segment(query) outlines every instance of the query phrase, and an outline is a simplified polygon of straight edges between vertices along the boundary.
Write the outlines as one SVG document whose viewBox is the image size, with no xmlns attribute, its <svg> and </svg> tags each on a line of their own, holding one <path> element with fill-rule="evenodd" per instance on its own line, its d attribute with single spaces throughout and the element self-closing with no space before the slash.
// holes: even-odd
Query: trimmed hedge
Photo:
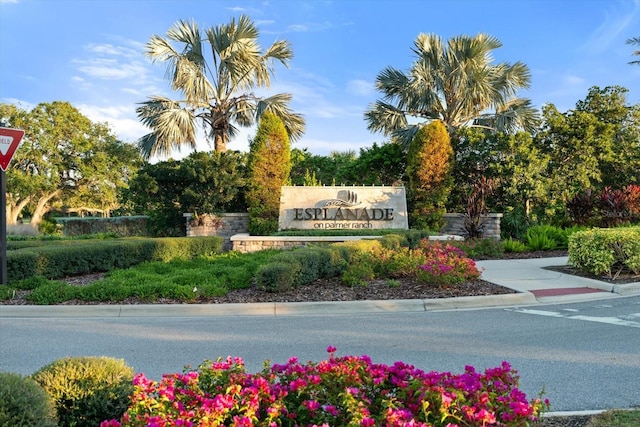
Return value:
<svg viewBox="0 0 640 427">
<path fill-rule="evenodd" d="M 340 275 L 347 265 L 344 252 L 330 245 L 329 247 L 306 247 L 280 253 L 272 257 L 268 263 L 259 267 L 256 273 L 256 284 L 261 289 L 274 292 L 283 291 L 299 285 L 310 283 L 320 278 L 328 278 Z"/>
<path fill-rule="evenodd" d="M 283 252 L 272 257 L 267 264 L 262 265 L 256 272 L 256 284 L 261 289 L 273 292 L 283 291 L 298 286 L 310 283 L 321 278 L 330 278 L 340 276 L 347 268 L 356 253 L 361 252 L 370 252 L 379 247 L 393 248 L 406 247 L 416 243 L 412 242 L 422 233 L 413 233 L 409 240 L 409 233 L 385 235 L 379 239 L 361 240 L 337 243 L 324 247 L 305 247 Z"/>
<path fill-rule="evenodd" d="M 590 273 L 598 275 L 605 274 L 611 278 L 621 272 L 627 270 L 640 275 L 640 227 L 631 227 L 630 228 L 596 229 L 577 232 L 569 236 L 568 250 L 569 262 L 576 267 Z"/>
<path fill-rule="evenodd" d="M 96 272 L 109 271 L 116 268 L 126 268 L 147 261 L 168 261 L 176 259 L 189 259 L 202 255 L 222 253 L 223 238 L 215 236 L 208 237 L 157 238 L 98 240 L 67 240 L 41 246 L 12 250 L 7 252 L 7 275 L 9 283 L 38 275 L 53 279 Z"/>
<path fill-rule="evenodd" d="M 77 217 L 61 218 L 56 218 L 56 222 L 63 225 L 63 234 L 66 236 L 72 236 L 91 235 L 99 233 L 114 233 L 121 237 L 144 236 L 149 236 L 147 225 L 149 218 L 148 216 L 125 216 L 121 217 L 115 217 L 103 218 L 89 217 L 81 218 Z"/>
</svg>

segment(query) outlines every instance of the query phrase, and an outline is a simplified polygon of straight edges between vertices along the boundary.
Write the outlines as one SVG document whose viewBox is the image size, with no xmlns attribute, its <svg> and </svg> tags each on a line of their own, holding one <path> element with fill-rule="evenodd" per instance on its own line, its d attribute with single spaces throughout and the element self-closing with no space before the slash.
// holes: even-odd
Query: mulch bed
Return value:
<svg viewBox="0 0 640 427">
<path fill-rule="evenodd" d="M 349 287 L 342 284 L 339 278 L 334 279 L 324 279 L 283 292 L 275 293 L 266 292 L 253 287 L 248 289 L 232 290 L 226 296 L 208 299 L 202 298 L 195 302 L 213 304 L 258 302 L 299 302 L 409 299 L 425 299 L 506 294 L 516 293 L 512 290 L 481 280 L 472 281 L 457 285 L 432 285 L 421 283 L 413 279 L 405 278 L 394 280 L 373 280 L 365 286 L 357 286 Z M 587 427 L 592 416 L 584 415 L 562 416 L 546 417 L 541 420 L 540 427 Z M 615 279 L 589 275 L 567 266 L 556 266 L 549 269 L 567 274 L 574 274 L 612 283 L 629 283 L 640 280 L 637 276 L 622 275 Z M 566 251 L 538 251 L 540 252 L 506 253 L 501 259 L 524 259 L 568 256 Z M 65 278 L 66 283 L 78 286 L 84 286 L 103 277 L 103 273 Z M 19 305 L 32 304 L 25 299 L 29 291 L 20 291 L 10 300 L 0 302 L 7 305 Z M 131 298 L 116 304 L 139 304 L 148 302 Z M 153 302 L 160 304 L 179 304 L 183 302 L 165 299 Z M 64 305 L 85 304 L 95 304 L 90 302 L 68 301 Z"/>
</svg>

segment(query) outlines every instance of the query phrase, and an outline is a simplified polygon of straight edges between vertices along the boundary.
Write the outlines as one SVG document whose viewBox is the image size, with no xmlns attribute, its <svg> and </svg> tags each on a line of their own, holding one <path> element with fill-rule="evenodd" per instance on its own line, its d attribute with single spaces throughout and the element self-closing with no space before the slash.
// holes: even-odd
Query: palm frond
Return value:
<svg viewBox="0 0 640 427">
<path fill-rule="evenodd" d="M 376 101 L 365 113 L 365 119 L 368 123 L 367 128 L 373 132 L 379 132 L 386 136 L 390 135 L 396 130 L 403 128 L 407 126 L 407 119 L 404 111 L 399 109 L 394 105 L 380 101 Z"/>
<path fill-rule="evenodd" d="M 631 38 L 626 41 L 626 44 L 632 45 L 636 45 L 640 46 L 640 35 L 639 37 L 635 37 Z M 640 60 L 633 60 L 635 61 L 630 61 L 629 64 L 636 64 L 640 65 Z M 637 50 L 632 53 L 633 56 L 640 56 L 640 50 Z"/>
<path fill-rule="evenodd" d="M 304 134 L 306 128 L 304 117 L 300 114 L 294 113 L 288 106 L 292 95 L 284 93 L 282 94 L 277 94 L 260 100 L 256 105 L 255 116 L 256 122 L 261 115 L 268 111 L 273 113 L 279 117 L 282 121 L 292 142 L 300 139 Z"/>
<path fill-rule="evenodd" d="M 143 158 L 148 159 L 153 156 L 162 156 L 170 154 L 175 149 L 179 149 L 182 145 L 187 145 L 192 149 L 196 147 L 195 130 L 195 124 L 196 118 L 191 111 L 181 107 L 179 103 L 162 97 L 153 97 L 135 110 L 142 123 L 151 128 L 152 132 L 141 138 L 137 143 Z"/>
</svg>

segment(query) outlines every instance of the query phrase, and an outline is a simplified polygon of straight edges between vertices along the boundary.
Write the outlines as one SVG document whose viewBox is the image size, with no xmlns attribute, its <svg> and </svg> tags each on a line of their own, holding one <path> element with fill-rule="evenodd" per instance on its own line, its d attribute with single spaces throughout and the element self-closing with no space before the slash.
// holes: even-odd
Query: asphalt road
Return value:
<svg viewBox="0 0 640 427">
<path fill-rule="evenodd" d="M 552 411 L 577 411 L 640 406 L 640 296 L 569 304 L 432 312 L 397 312 L 393 313 L 292 316 L 137 317 L 123 318 L 0 318 L 0 370 L 29 374 L 55 359 L 67 356 L 100 355 L 122 358 L 137 371 L 158 380 L 163 373 L 180 372 L 186 364 L 197 365 L 205 360 L 231 355 L 244 358 L 249 372 L 259 371 L 266 359 L 281 364 L 294 355 L 302 361 L 323 359 L 327 345 L 337 346 L 337 354 L 369 354 L 374 362 L 389 363 L 400 360 L 425 370 L 461 372 L 466 364 L 481 369 L 497 366 L 505 359 L 521 374 L 521 387 L 531 399 L 544 389 L 552 404 Z"/>
</svg>

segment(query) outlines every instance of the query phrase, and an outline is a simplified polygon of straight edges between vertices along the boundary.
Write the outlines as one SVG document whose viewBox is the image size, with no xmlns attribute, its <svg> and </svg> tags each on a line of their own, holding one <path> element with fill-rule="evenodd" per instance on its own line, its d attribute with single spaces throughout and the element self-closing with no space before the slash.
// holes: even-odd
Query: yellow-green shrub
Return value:
<svg viewBox="0 0 640 427">
<path fill-rule="evenodd" d="M 595 229 L 577 232 L 569 236 L 568 252 L 569 256 L 569 262 L 578 268 L 593 274 L 599 275 L 604 274 L 612 276 L 621 271 L 628 270 L 636 274 L 640 274 L 640 226 L 631 228 Z"/>
<path fill-rule="evenodd" d="M 74 357 L 70 358 L 59 359 L 37 371 L 30 377 L 43 387 L 47 394 L 53 399 L 58 417 L 60 427 L 86 427 L 99 425 L 101 421 L 120 418 L 126 410 L 129 404 L 129 396 L 133 391 L 133 369 L 125 364 L 124 360 L 105 357 Z"/>
</svg>

